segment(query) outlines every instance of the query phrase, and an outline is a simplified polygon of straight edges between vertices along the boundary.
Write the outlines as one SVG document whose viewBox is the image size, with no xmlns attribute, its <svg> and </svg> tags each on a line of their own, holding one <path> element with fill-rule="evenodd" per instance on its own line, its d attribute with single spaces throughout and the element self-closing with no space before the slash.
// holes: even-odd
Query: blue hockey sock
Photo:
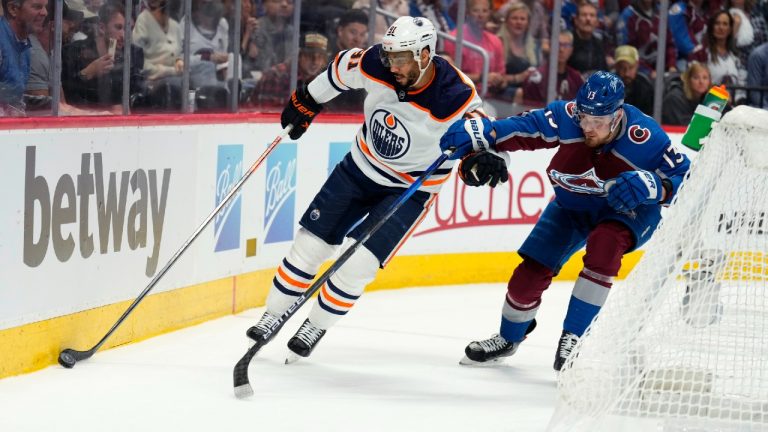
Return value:
<svg viewBox="0 0 768 432">
<path fill-rule="evenodd" d="M 500 335 L 509 342 L 521 342 L 525 337 L 532 320 L 524 322 L 513 322 L 502 317 L 500 329 Z"/>
<path fill-rule="evenodd" d="M 566 316 L 564 322 L 563 329 L 581 337 L 602 307 L 588 303 L 573 296 L 571 296 Z"/>
</svg>

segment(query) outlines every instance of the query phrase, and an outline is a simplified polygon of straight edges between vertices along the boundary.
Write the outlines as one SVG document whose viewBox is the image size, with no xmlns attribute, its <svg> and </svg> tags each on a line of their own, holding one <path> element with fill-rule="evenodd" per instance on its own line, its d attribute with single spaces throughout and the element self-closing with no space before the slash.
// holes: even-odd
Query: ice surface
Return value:
<svg viewBox="0 0 768 432">
<path fill-rule="evenodd" d="M 504 365 L 487 368 L 458 366 L 467 342 L 497 333 L 506 284 L 493 284 L 416 288 L 366 293 L 347 317 L 330 330 L 310 358 L 285 366 L 286 343 L 313 305 L 307 303 L 250 365 L 250 377 L 256 395 L 244 401 L 234 398 L 231 368 L 247 348 L 245 330 L 258 319 L 263 309 L 256 309 L 134 344 L 98 353 L 69 371 L 57 365 L 35 373 L 0 380 L 0 431 L 167 431 L 200 432 L 249 430 L 260 431 L 543 431 L 554 408 L 556 384 L 552 363 L 572 283 L 556 283 L 546 292 L 538 318 L 539 326 Z"/>
</svg>

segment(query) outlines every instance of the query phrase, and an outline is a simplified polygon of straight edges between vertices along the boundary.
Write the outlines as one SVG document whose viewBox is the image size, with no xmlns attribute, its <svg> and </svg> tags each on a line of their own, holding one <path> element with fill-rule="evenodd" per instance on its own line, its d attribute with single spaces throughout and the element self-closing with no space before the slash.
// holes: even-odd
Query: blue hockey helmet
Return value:
<svg viewBox="0 0 768 432">
<path fill-rule="evenodd" d="M 623 106 L 625 90 L 622 80 L 616 75 L 612 73 L 604 71 L 597 71 L 590 76 L 587 80 L 580 88 L 576 97 L 576 109 L 579 114 L 585 114 L 595 116 L 602 116 L 611 115 Z"/>
</svg>

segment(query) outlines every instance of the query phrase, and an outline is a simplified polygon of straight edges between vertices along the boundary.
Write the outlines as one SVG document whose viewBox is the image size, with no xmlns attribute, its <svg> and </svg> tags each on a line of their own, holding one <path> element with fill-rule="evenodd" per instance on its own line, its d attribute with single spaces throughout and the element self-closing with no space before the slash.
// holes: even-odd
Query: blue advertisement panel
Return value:
<svg viewBox="0 0 768 432">
<path fill-rule="evenodd" d="M 283 143 L 275 148 L 267 160 L 267 167 L 265 187 L 265 212 L 264 217 L 265 223 L 264 228 L 265 234 L 264 243 L 274 243 L 292 240 L 295 226 L 294 220 L 297 178 L 296 168 L 297 160 L 297 143 Z"/>
<path fill-rule="evenodd" d="M 353 143 L 351 142 L 330 142 L 329 145 L 328 172 L 328 176 L 332 172 L 335 167 L 346 155 L 350 150 Z"/>
<path fill-rule="evenodd" d="M 243 172 L 243 145 L 219 145 L 217 155 L 217 174 L 215 192 L 215 202 L 217 207 L 242 176 Z M 237 249 L 240 245 L 241 217 L 241 194 L 239 191 L 234 198 L 217 214 L 214 220 L 215 252 Z"/>
</svg>

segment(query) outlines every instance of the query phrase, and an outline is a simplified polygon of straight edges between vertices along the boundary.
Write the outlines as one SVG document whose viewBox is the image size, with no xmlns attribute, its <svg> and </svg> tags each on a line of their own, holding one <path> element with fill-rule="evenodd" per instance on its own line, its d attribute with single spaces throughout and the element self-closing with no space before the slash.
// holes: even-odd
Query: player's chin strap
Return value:
<svg viewBox="0 0 768 432">
<path fill-rule="evenodd" d="M 429 59 L 427 64 L 422 70 L 421 66 L 420 61 L 416 63 L 420 66 L 419 67 L 420 73 L 418 78 L 414 84 L 414 85 L 418 83 L 422 78 L 428 69 L 430 65 L 432 62 L 432 57 L 429 57 Z"/>
<path fill-rule="evenodd" d="M 611 134 L 613 134 L 614 133 L 616 129 L 624 118 L 624 115 L 618 116 L 617 113 L 621 110 L 623 114 L 623 108 L 619 108 L 618 110 L 614 112 L 613 117 L 614 115 L 614 119 L 612 121 L 610 129 Z"/>
</svg>

